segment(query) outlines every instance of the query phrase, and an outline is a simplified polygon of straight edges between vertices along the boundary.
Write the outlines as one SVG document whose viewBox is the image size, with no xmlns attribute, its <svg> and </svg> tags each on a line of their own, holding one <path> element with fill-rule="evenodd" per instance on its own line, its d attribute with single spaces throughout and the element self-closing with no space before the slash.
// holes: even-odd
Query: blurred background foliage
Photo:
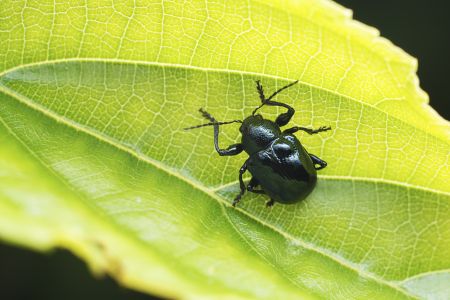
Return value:
<svg viewBox="0 0 450 300">
<path fill-rule="evenodd" d="M 378 28 L 382 35 L 419 60 L 419 68 L 418 73 L 421 87 L 430 95 L 430 105 L 446 119 L 450 119 L 450 107 L 448 86 L 450 65 L 450 19 L 448 15 L 450 3 L 443 0 L 428 2 L 416 0 L 403 0 L 391 1 L 385 0 L 373 1 L 339 0 L 338 3 L 353 10 L 354 18 L 368 25 Z M 84 263 L 64 250 L 59 250 L 46 254 L 41 254 L 7 245 L 0 244 L 0 299 L 45 299 L 49 300 L 58 299 L 132 299 L 160 299 L 122 288 L 115 283 L 110 277 L 98 278 L 93 277 Z"/>
</svg>

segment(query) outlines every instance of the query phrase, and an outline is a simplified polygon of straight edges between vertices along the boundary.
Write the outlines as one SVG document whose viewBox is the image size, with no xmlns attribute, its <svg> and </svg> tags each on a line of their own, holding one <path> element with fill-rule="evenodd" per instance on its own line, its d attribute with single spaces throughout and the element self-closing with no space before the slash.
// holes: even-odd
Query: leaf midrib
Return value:
<svg viewBox="0 0 450 300">
<path fill-rule="evenodd" d="M 122 145 L 117 141 L 110 137 L 103 134 L 98 133 L 90 127 L 83 126 L 71 120 L 61 116 L 45 108 L 40 105 L 28 100 L 27 98 L 6 87 L 0 86 L 0 90 L 36 111 L 40 112 L 59 123 L 67 126 L 95 138 L 131 155 L 137 159 L 146 163 L 190 185 L 194 188 L 204 193 L 224 206 L 231 206 L 231 203 L 220 197 L 211 189 L 183 176 L 175 169 L 169 167 L 156 160 L 137 152 L 132 149 Z M 257 218 L 248 212 L 239 208 L 234 209 L 252 220 L 268 228 L 275 233 L 280 235 L 287 240 L 294 241 L 299 245 L 304 248 L 317 253 L 320 255 L 333 261 L 364 278 L 369 279 L 399 291 L 408 297 L 417 298 L 395 283 L 384 279 L 376 274 L 367 271 L 358 267 L 358 265 L 344 259 L 335 255 L 326 249 L 323 249 L 287 233 L 266 222 Z M 60 175 L 56 174 L 61 181 Z M 31 149 L 27 150 L 33 154 Z M 44 165 L 47 169 L 49 167 Z"/>
</svg>

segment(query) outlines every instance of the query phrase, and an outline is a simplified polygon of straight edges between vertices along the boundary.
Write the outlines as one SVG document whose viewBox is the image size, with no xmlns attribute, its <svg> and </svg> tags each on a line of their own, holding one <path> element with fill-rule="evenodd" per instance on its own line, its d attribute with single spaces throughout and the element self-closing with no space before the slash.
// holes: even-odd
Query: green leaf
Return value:
<svg viewBox="0 0 450 300">
<path fill-rule="evenodd" d="M 126 286 L 168 297 L 198 298 L 203 297 L 292 299 L 309 298 L 361 299 L 443 298 L 450 297 L 450 211 L 449 124 L 428 107 L 426 94 L 417 86 L 416 61 L 381 37 L 376 30 L 351 20 L 350 12 L 328 1 L 255 1 L 122 3 L 73 1 L 69 3 L 2 1 L 0 12 L 0 239 L 42 251 L 63 246 L 84 259 L 95 273 L 109 273 Z M 290 124 L 314 127 L 330 124 L 334 130 L 314 136 L 297 134 L 306 148 L 328 162 L 328 167 L 320 172 L 318 186 L 306 200 L 295 205 L 276 205 L 270 210 L 264 206 L 265 197 L 246 194 L 236 209 L 229 205 L 238 190 L 237 171 L 246 156 L 218 157 L 213 147 L 212 127 L 183 132 L 182 128 L 204 122 L 196 111 L 202 106 L 219 120 L 244 119 L 259 103 L 254 82 L 260 79 L 268 93 L 298 78 L 301 82 L 278 96 L 278 100 L 294 106 L 297 112 Z M 237 124 L 221 127 L 221 146 L 240 140 Z M 264 108 L 264 115 L 273 119 L 279 111 L 273 108 Z"/>
</svg>

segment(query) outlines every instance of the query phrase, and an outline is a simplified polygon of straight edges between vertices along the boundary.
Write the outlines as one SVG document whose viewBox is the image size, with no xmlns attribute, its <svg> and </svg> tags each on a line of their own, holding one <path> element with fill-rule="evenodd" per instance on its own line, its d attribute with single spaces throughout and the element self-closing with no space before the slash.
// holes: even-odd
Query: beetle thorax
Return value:
<svg viewBox="0 0 450 300">
<path fill-rule="evenodd" d="M 271 142 L 277 138 L 278 138 L 281 133 L 279 126 L 275 123 L 267 119 L 263 119 L 261 115 L 257 115 L 253 116 L 250 116 L 246 118 L 240 128 L 242 135 L 242 144 L 245 150 L 249 155 L 257 152 L 261 150 L 266 149 Z"/>
</svg>

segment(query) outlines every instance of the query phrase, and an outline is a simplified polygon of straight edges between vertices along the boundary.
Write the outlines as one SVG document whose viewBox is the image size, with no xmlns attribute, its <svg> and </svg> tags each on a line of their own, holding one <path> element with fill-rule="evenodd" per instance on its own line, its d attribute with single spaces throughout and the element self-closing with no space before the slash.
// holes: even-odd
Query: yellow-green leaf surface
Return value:
<svg viewBox="0 0 450 300">
<path fill-rule="evenodd" d="M 84 259 L 95 273 L 108 272 L 125 286 L 170 297 L 197 298 L 206 297 L 277 299 L 320 298 L 335 299 L 398 299 L 415 298 L 444 299 L 450 297 L 450 211 L 449 124 L 429 108 L 427 96 L 418 86 L 415 60 L 378 35 L 377 31 L 351 20 L 350 12 L 329 1 L 232 1 L 103 1 L 1 1 L 0 6 L 0 239 L 40 250 L 63 246 Z M 213 147 L 212 127 L 183 132 L 182 128 L 202 123 L 198 108 L 203 107 L 220 120 L 242 119 L 259 104 L 254 81 L 261 80 L 268 93 L 298 78 L 300 82 L 277 97 L 298 110 L 290 124 L 314 127 L 329 125 L 334 129 L 316 136 L 298 135 L 305 147 L 328 162 L 328 167 L 320 172 L 318 186 L 306 200 L 295 205 L 277 205 L 267 210 L 264 196 L 246 195 L 236 209 L 229 205 L 238 190 L 237 173 L 246 156 L 218 157 Z M 221 127 L 221 143 L 223 147 L 240 139 L 237 124 Z M 265 117 L 276 118 L 277 109 L 264 107 Z"/>
</svg>

